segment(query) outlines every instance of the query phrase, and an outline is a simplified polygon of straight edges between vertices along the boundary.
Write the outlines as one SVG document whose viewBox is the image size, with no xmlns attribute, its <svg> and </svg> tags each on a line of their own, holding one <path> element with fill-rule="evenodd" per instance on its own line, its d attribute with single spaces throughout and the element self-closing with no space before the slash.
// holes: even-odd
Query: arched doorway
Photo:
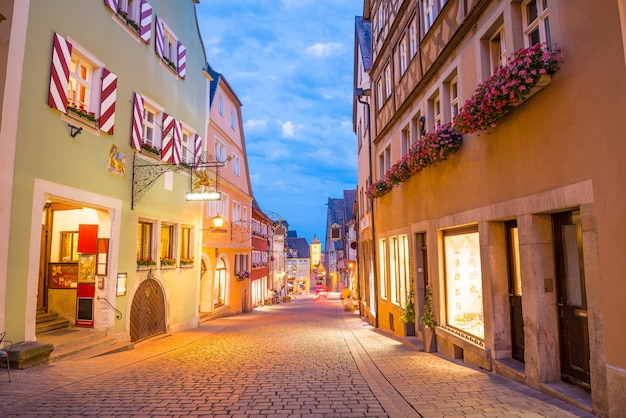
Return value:
<svg viewBox="0 0 626 418">
<path fill-rule="evenodd" d="M 131 342 L 139 341 L 152 336 L 165 333 L 166 329 L 165 312 L 165 300 L 162 289 L 158 282 L 153 279 L 147 279 L 139 285 L 138 289 L 134 296 L 131 308 L 130 325 L 130 336 Z"/>
</svg>

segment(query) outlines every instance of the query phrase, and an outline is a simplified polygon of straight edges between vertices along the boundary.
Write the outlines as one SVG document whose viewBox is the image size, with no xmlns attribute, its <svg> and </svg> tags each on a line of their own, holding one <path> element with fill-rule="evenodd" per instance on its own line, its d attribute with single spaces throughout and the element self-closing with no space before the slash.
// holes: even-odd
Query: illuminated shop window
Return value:
<svg viewBox="0 0 626 418">
<path fill-rule="evenodd" d="M 444 235 L 445 271 L 447 301 L 446 312 L 448 325 L 480 339 L 484 339 L 484 325 L 482 287 L 479 235 L 477 230 L 449 231 Z"/>
</svg>

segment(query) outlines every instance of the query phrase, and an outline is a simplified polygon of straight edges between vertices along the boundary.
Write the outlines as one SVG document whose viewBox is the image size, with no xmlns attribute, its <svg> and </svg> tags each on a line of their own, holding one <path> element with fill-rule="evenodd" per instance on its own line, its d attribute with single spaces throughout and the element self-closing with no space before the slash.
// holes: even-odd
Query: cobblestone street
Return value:
<svg viewBox="0 0 626 418">
<path fill-rule="evenodd" d="M 310 297 L 299 297 L 289 303 L 260 308 L 250 313 L 206 322 L 199 329 L 156 338 L 137 344 L 134 350 L 88 359 L 74 359 L 25 370 L 11 371 L 12 382 L 8 382 L 6 371 L 0 371 L 0 417 L 69 417 L 88 416 L 111 417 L 385 417 L 588 417 L 593 416 L 570 405 L 491 373 L 463 365 L 438 356 L 417 351 L 366 324 L 356 314 L 344 312 L 336 295 L 331 295 L 328 300 L 313 301 Z"/>
</svg>

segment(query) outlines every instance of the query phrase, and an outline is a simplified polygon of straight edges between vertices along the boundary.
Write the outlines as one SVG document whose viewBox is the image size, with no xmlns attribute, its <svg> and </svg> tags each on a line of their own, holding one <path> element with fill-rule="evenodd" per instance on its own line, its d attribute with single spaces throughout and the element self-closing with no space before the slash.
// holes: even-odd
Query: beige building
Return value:
<svg viewBox="0 0 626 418">
<path fill-rule="evenodd" d="M 415 293 L 418 335 L 423 338 L 426 329 L 418 324 L 424 310 L 424 288 L 432 286 L 437 352 L 506 376 L 605 417 L 626 415 L 626 362 L 622 296 L 626 291 L 622 273 L 626 268 L 621 242 L 626 229 L 620 224 L 625 207 L 626 146 L 623 141 L 622 99 L 626 92 L 622 1 L 606 1 L 601 8 L 592 2 L 563 0 L 484 0 L 400 1 L 364 1 L 363 19 L 356 18 L 355 57 L 355 128 L 359 145 L 359 202 L 360 273 L 365 291 L 361 296 L 364 315 L 379 327 L 403 336 L 404 331 L 400 316 L 411 292 Z M 371 43 L 364 35 L 365 25 L 370 27 Z"/>
</svg>

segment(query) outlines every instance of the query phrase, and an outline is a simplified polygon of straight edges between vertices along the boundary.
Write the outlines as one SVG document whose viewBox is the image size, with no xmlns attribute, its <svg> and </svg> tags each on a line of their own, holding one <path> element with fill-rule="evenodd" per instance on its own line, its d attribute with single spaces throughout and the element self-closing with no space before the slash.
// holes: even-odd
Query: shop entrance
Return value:
<svg viewBox="0 0 626 418">
<path fill-rule="evenodd" d="M 579 211 L 576 210 L 552 215 L 556 264 L 557 292 L 557 303 L 559 311 L 561 371 L 563 381 L 576 385 L 590 392 L 590 355 L 584 268 L 583 262 L 582 231 Z"/>
<path fill-rule="evenodd" d="M 131 309 L 130 318 L 130 334 L 131 342 L 136 342 L 155 335 L 165 333 L 166 329 L 165 312 L 165 300 L 162 289 L 157 281 L 149 278 L 141 283 L 134 296 Z"/>
</svg>

